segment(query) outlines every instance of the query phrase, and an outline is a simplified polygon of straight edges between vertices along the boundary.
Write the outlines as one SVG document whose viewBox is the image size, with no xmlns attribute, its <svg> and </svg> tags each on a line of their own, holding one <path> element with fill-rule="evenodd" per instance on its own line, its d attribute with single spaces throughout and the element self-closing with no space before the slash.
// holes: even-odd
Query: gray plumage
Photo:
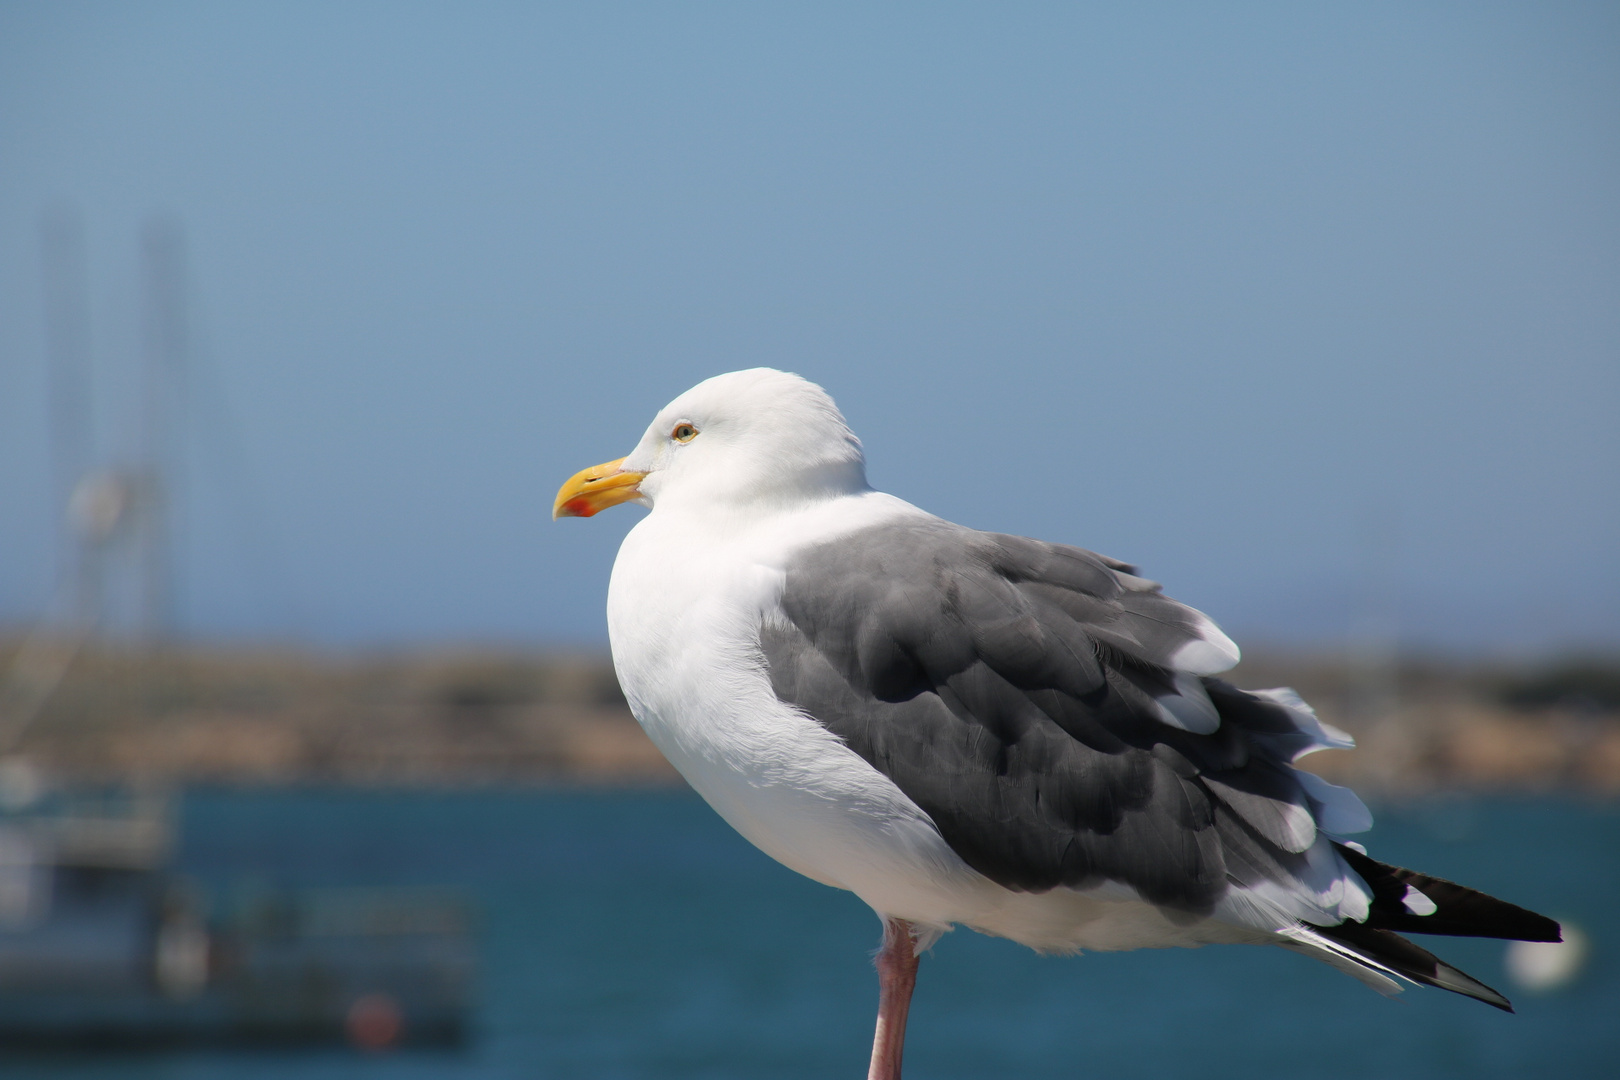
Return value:
<svg viewBox="0 0 1620 1080">
<path fill-rule="evenodd" d="M 767 628 L 762 647 L 777 695 L 816 718 L 922 807 L 965 862 L 1004 886 L 1025 891 L 1112 881 L 1130 885 L 1152 903 L 1204 915 L 1231 883 L 1310 875 L 1300 854 L 1315 841 L 1309 795 L 1284 756 L 1287 742 L 1300 734 L 1296 718 L 1279 705 L 1176 668 L 1178 656 L 1200 652 L 1207 620 L 1135 575 L 1132 567 L 1082 549 L 975 531 L 937 520 L 884 525 L 804 552 L 789 565 L 782 604 L 789 625 Z"/>
</svg>

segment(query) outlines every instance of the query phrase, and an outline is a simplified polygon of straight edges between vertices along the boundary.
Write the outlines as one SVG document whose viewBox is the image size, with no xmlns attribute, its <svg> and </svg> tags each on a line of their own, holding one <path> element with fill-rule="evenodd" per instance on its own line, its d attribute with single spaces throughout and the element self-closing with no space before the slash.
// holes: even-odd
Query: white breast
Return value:
<svg viewBox="0 0 1620 1080">
<path fill-rule="evenodd" d="M 776 860 L 818 881 L 854 891 L 878 910 L 939 924 L 951 921 L 936 894 L 978 889 L 984 880 L 952 853 L 926 815 L 894 785 L 819 724 L 776 699 L 758 645 L 761 624 L 777 612 L 787 555 L 800 544 L 819 541 L 899 513 L 921 513 L 898 500 L 871 493 L 745 523 L 653 513 L 631 532 L 617 556 L 609 592 L 608 621 L 616 668 L 632 710 L 660 750 L 704 798 L 738 831 Z"/>
</svg>

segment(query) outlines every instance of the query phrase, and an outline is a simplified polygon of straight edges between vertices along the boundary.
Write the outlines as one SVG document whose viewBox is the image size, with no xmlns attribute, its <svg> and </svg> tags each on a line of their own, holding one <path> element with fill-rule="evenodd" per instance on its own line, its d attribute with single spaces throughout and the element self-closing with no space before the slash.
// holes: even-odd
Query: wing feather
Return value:
<svg viewBox="0 0 1620 1080">
<path fill-rule="evenodd" d="M 892 523 L 800 552 L 787 568 L 780 619 L 767 625 L 761 646 L 776 694 L 829 728 L 930 814 L 948 843 L 972 866 L 1009 888 L 1033 891 L 1119 882 L 1166 909 L 1208 915 L 1234 887 L 1255 892 L 1249 907 L 1326 920 L 1353 874 L 1318 835 L 1320 813 L 1342 826 L 1357 819 L 1347 800 L 1299 779 L 1291 760 L 1322 745 L 1342 745 L 1295 696 L 1248 694 L 1207 676 L 1236 662 L 1236 648 L 1205 616 L 1171 599 L 1128 565 L 1082 549 L 975 531 L 937 521 Z"/>
</svg>

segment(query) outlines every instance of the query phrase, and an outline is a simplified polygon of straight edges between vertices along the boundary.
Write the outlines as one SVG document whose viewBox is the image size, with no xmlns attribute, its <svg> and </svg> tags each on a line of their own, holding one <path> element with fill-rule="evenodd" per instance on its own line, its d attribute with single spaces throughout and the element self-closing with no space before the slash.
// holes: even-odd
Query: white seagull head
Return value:
<svg viewBox="0 0 1620 1080">
<path fill-rule="evenodd" d="M 554 505 L 554 517 L 589 516 L 618 503 L 634 500 L 644 505 L 695 505 L 711 510 L 730 505 L 781 505 L 867 490 L 862 447 L 830 396 L 821 387 L 797 375 L 767 368 L 756 368 L 714 376 L 686 391 L 661 410 L 632 452 L 624 458 L 581 471 L 562 486 Z"/>
</svg>

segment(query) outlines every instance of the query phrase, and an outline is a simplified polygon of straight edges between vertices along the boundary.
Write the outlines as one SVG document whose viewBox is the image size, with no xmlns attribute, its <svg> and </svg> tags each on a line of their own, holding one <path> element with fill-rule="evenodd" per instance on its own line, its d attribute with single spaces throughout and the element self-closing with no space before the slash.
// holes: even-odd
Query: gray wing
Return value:
<svg viewBox="0 0 1620 1080">
<path fill-rule="evenodd" d="M 1316 844 L 1318 823 L 1333 832 L 1366 828 L 1365 810 L 1354 796 L 1291 768 L 1290 761 L 1316 747 L 1349 743 L 1320 726 L 1301 701 L 1283 692 L 1249 694 L 1208 676 L 1236 662 L 1236 649 L 1203 615 L 1166 597 L 1127 565 L 1081 549 L 971 530 L 935 519 L 878 526 L 801 553 L 787 569 L 782 618 L 767 625 L 761 645 L 775 693 L 831 730 L 931 816 L 947 842 L 970 866 L 1008 888 L 1031 891 L 1122 881 L 1157 905 L 1206 915 L 1230 886 L 1319 878 L 1304 854 Z"/>
</svg>

